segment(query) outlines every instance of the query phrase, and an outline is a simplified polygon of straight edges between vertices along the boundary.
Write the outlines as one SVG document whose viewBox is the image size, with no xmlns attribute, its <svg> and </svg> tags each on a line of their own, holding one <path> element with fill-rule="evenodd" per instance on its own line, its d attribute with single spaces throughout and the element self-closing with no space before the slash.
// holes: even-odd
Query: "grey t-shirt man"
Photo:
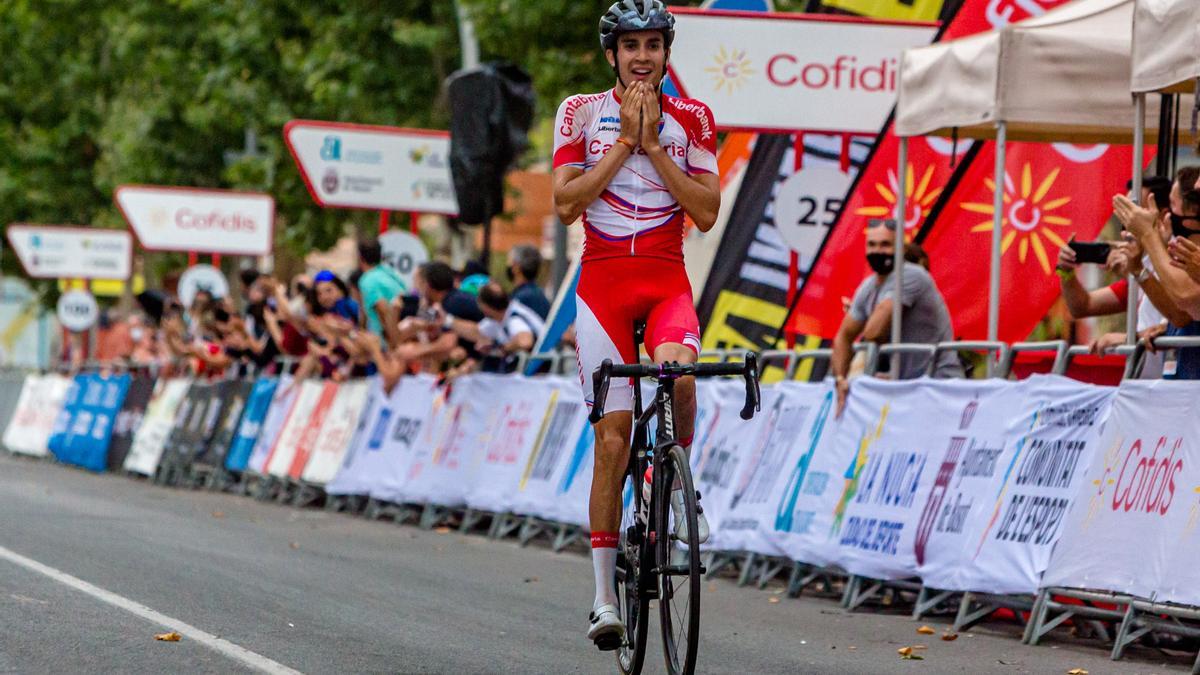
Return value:
<svg viewBox="0 0 1200 675">
<path fill-rule="evenodd" d="M 907 343 L 936 343 L 953 340 L 951 319 L 944 300 L 928 272 L 918 265 L 905 265 L 903 275 L 902 342 Z M 865 323 L 881 300 L 893 297 L 895 288 L 894 275 L 889 275 L 880 287 L 878 275 L 872 274 L 857 288 L 848 313 L 857 321 Z M 928 369 L 930 357 L 923 355 L 906 355 L 901 356 L 900 379 L 911 379 L 923 375 Z M 933 376 L 939 378 L 963 377 L 963 372 L 956 353 L 944 352 L 938 355 Z"/>
</svg>

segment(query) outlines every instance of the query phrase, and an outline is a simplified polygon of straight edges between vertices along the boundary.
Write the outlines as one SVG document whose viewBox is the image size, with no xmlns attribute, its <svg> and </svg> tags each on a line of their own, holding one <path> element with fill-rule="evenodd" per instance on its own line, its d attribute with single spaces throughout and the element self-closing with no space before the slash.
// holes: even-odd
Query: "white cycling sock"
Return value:
<svg viewBox="0 0 1200 675">
<path fill-rule="evenodd" d="M 596 592 L 593 610 L 605 604 L 617 605 L 617 599 L 615 585 L 615 572 L 618 537 L 618 533 L 610 533 L 592 532 L 592 559 Z"/>
</svg>

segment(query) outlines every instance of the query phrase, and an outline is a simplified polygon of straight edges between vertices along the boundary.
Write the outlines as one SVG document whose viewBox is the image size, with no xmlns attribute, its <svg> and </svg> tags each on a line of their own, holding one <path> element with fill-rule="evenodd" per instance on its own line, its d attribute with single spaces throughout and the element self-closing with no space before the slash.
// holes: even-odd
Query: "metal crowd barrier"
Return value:
<svg viewBox="0 0 1200 675">
<path fill-rule="evenodd" d="M 1035 595 L 998 595 L 974 592 L 956 593 L 925 587 L 918 578 L 884 582 L 847 574 L 839 569 L 809 565 L 785 559 L 733 551 L 710 554 L 709 577 L 724 567 L 739 566 L 741 585 L 754 581 L 761 587 L 782 572 L 791 570 L 787 591 L 792 598 L 814 584 L 831 593 L 836 579 L 843 579 L 842 605 L 851 610 L 884 593 L 913 597 L 913 615 L 916 619 L 939 606 L 952 609 L 957 595 L 954 630 L 962 631 L 987 619 L 997 608 L 1011 608 L 1020 620 L 1028 613 L 1022 642 L 1032 645 L 1068 620 L 1081 621 L 1097 635 L 1113 644 L 1111 658 L 1119 660 L 1129 645 L 1154 632 L 1168 633 L 1191 639 L 1200 638 L 1200 626 L 1183 622 L 1200 622 L 1200 608 L 1157 602 L 1120 593 L 1077 588 L 1043 588 Z M 875 375 L 880 355 L 926 354 L 931 358 L 930 373 L 938 355 L 948 351 L 973 351 L 986 353 L 991 377 L 1010 378 L 1018 354 L 1050 350 L 1054 355 L 1051 373 L 1065 375 L 1076 357 L 1089 353 L 1088 347 L 1057 340 L 1008 344 L 997 342 L 959 341 L 930 344 L 894 344 L 856 343 L 853 352 L 865 354 L 865 374 Z M 552 535 L 556 551 L 581 538 L 579 529 L 508 514 L 492 514 L 493 524 L 489 534 L 495 538 L 518 532 L 522 546 L 540 534 Z M 828 361 L 833 357 L 831 348 L 803 350 L 765 350 L 760 355 L 764 368 L 769 364 L 781 364 L 788 380 L 795 378 L 803 361 Z M 426 527 L 445 514 L 412 511 L 410 507 L 369 502 L 357 505 L 371 519 L 393 515 L 397 522 L 417 519 Z M 1121 345 L 1110 351 L 1126 358 L 1123 380 L 1136 377 L 1144 363 L 1145 344 Z M 576 356 L 572 349 L 558 349 L 545 358 L 552 374 L 574 374 Z M 1153 340 L 1155 349 L 1200 347 L 1200 337 L 1163 337 Z M 743 350 L 705 350 L 699 360 L 726 361 L 743 357 Z M 331 499 L 326 506 L 331 510 L 359 510 L 347 500 Z M 471 529 L 485 514 L 465 514 L 461 528 Z M 279 359 L 280 371 L 287 372 L 299 360 L 285 356 Z M 136 369 L 116 364 L 106 367 L 117 372 Z M 518 363 L 527 365 L 530 355 L 522 354 Z M 1200 674 L 1200 655 L 1191 672 Z M 101 369 L 101 364 L 91 362 L 88 369 Z"/>
<path fill-rule="evenodd" d="M 1090 589 L 1049 587 L 1040 590 L 1036 596 L 1023 638 L 1025 644 L 1036 645 L 1042 637 L 1068 620 L 1083 618 L 1105 642 L 1113 641 L 1111 659 L 1120 659 L 1127 647 L 1151 632 L 1162 632 L 1190 639 L 1200 638 L 1200 627 L 1182 622 L 1187 621 L 1200 622 L 1200 608 L 1153 601 L 1124 594 Z M 1132 379 L 1140 373 L 1147 347 L 1141 341 L 1133 345 L 1122 345 L 1111 351 L 1127 357 L 1123 379 Z M 1153 340 L 1154 349 L 1200 347 L 1200 337 L 1162 336 Z M 1088 353 L 1087 347 L 1077 346 L 1069 349 L 1059 360 L 1063 365 L 1055 371 L 1064 374 L 1073 356 Z M 1190 669 L 1193 674 L 1200 673 L 1200 653 Z M 1110 637 L 1104 623 L 1118 627 L 1115 636 Z M 1062 602 L 1057 598 L 1068 598 L 1076 602 Z"/>
</svg>

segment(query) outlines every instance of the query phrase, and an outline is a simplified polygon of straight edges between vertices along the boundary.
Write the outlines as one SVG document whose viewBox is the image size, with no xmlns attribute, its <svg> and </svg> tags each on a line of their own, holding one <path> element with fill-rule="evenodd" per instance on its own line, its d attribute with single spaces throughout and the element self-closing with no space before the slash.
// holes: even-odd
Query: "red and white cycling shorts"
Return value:
<svg viewBox="0 0 1200 675">
<path fill-rule="evenodd" d="M 698 354 L 700 350 L 699 326 L 690 285 L 682 261 L 633 256 L 589 260 L 583 264 L 576 293 L 577 315 L 575 326 L 580 380 L 585 400 L 590 409 L 594 397 L 592 375 L 606 358 L 617 364 L 638 362 L 639 355 L 634 343 L 634 325 L 638 320 L 646 323 L 645 348 L 652 356 L 660 345 L 671 343 L 682 344 Z M 611 381 L 605 411 L 630 411 L 633 407 L 633 385 L 629 379 L 615 379 Z"/>
</svg>

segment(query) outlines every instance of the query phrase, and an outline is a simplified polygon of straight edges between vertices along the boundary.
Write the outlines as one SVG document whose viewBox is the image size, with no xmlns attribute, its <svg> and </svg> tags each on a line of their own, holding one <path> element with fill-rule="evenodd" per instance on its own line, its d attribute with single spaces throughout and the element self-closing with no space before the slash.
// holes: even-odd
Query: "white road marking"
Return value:
<svg viewBox="0 0 1200 675">
<path fill-rule="evenodd" d="M 0 546 L 0 558 L 50 578 L 94 598 L 151 622 L 161 625 L 247 666 L 261 672 L 276 675 L 301 675 L 298 671 L 174 618 L 165 615 L 137 602 L 103 589 L 73 576 Z"/>
</svg>

